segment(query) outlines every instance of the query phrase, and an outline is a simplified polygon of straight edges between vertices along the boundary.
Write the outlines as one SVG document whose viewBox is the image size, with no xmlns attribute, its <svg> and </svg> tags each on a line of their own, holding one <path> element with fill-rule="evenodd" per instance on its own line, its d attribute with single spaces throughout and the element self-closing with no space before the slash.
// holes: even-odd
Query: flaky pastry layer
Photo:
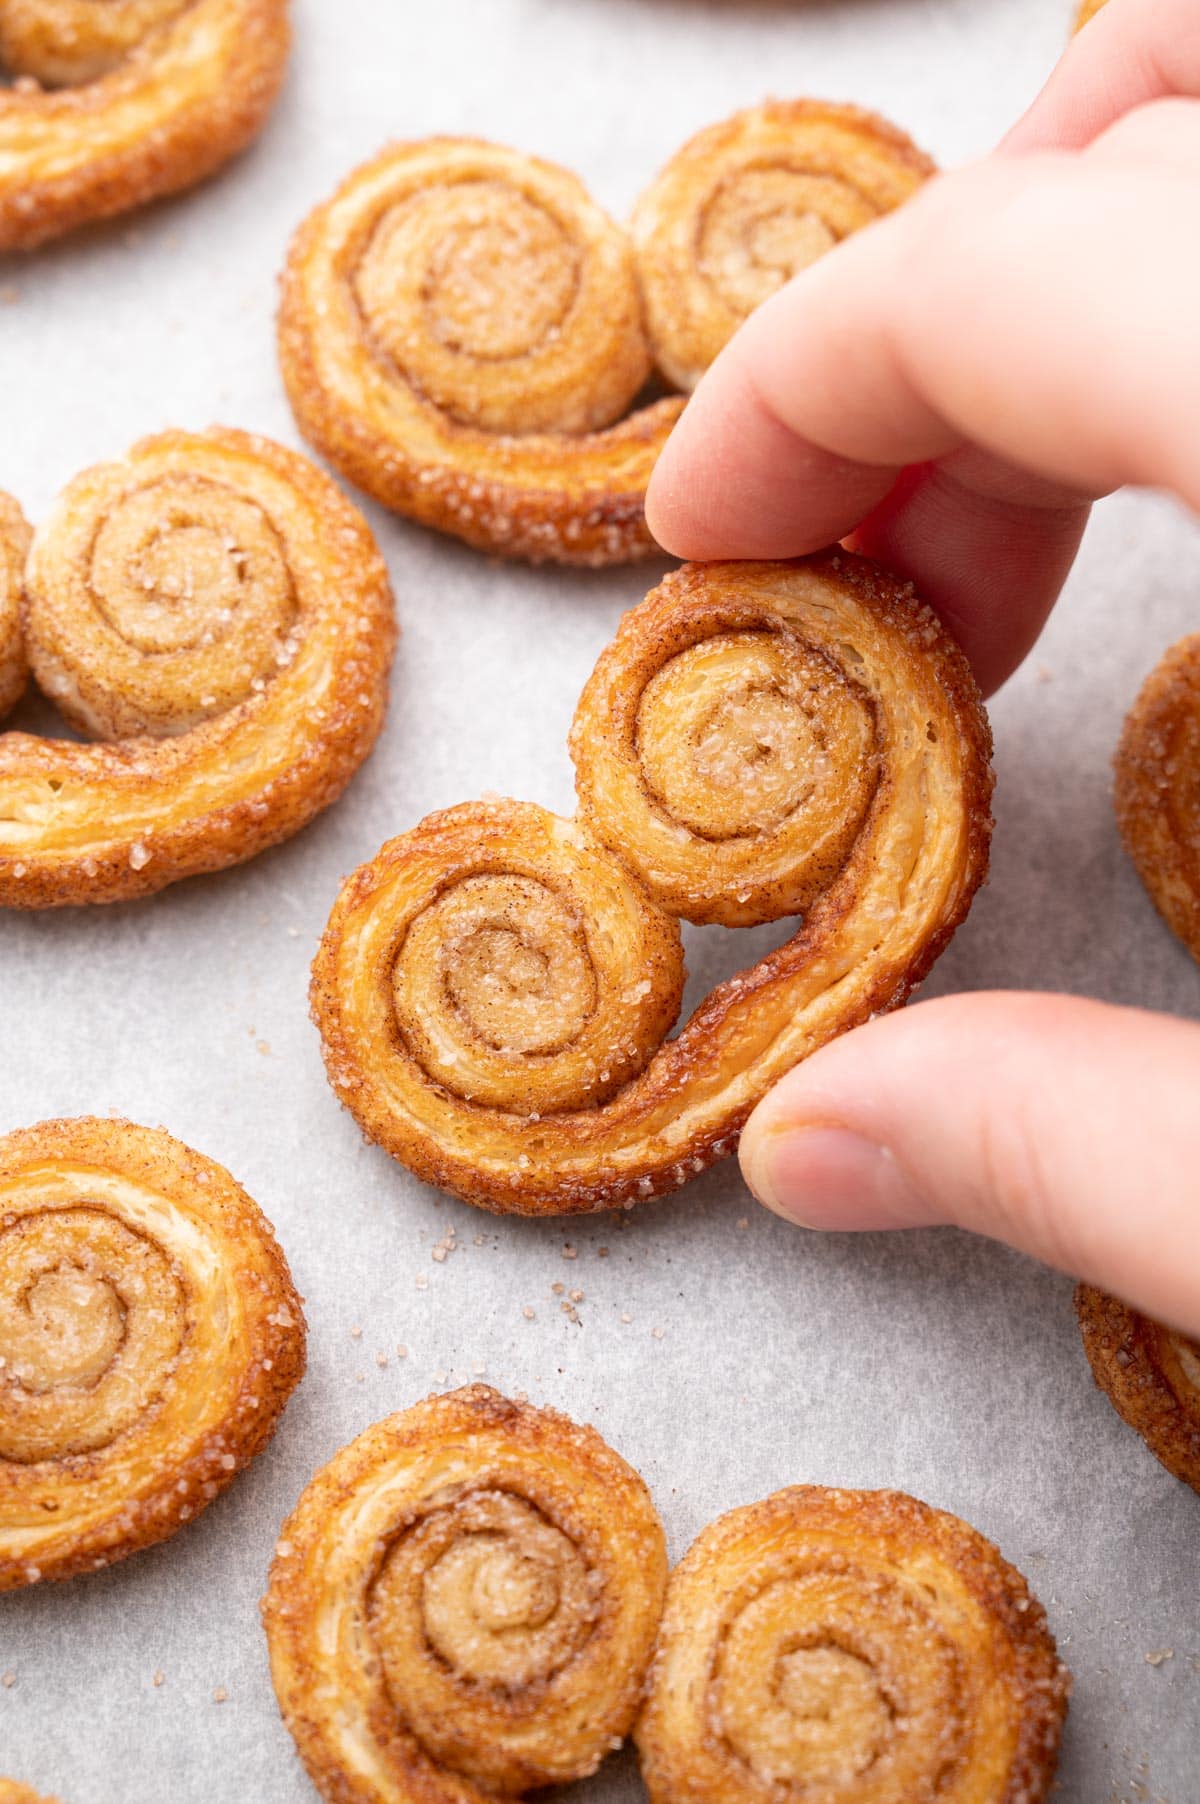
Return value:
<svg viewBox="0 0 1200 1804">
<path fill-rule="evenodd" d="M 0 1591 L 90 1571 L 168 1537 L 207 1506 L 268 1442 L 305 1365 L 303 1309 L 268 1221 L 226 1170 L 161 1131 L 110 1118 L 46 1122 L 0 1139 Z"/>
<path fill-rule="evenodd" d="M 374 744 L 383 720 L 396 625 L 386 568 L 365 521 L 328 478 L 303 457 L 261 438 L 224 429 L 201 434 L 169 433 L 142 442 L 121 462 L 96 467 L 73 481 L 36 535 L 25 568 L 24 638 L 37 683 L 79 729 L 106 742 L 86 745 L 12 731 L 0 735 L 0 906 L 34 908 L 121 900 L 153 892 L 183 877 L 225 868 L 293 835 L 339 796 Z"/>
<path fill-rule="evenodd" d="M 1125 845 L 1158 911 L 1196 959 L 1200 961 L 1200 634 L 1186 638 L 1170 649 L 1147 679 L 1126 721 L 1114 760 L 1115 780 L 1114 798 L 1118 824 Z"/>
<path fill-rule="evenodd" d="M 1124 1421 L 1137 1432 L 1168 1471 L 1200 1493 L 1200 1344 L 1143 1316 L 1115 1298 L 1081 1284 L 1076 1291 L 1076 1307 L 1085 1349 L 1098 1387 L 1105 1392 Z"/>
<path fill-rule="evenodd" d="M 259 132 L 283 78 L 289 42 L 287 0 L 103 0 L 0 0 L 0 63 L 18 82 L 0 90 L 0 250 L 27 249 L 88 221 L 104 218 L 195 184 L 227 162 Z M 49 91 L 39 83 L 78 83 Z"/>
<path fill-rule="evenodd" d="M 774 1804 L 791 1796 L 836 1804 L 1036 1804 L 1050 1795 L 1070 1686 L 1040 1605 L 995 1547 L 962 1521 L 897 1492 L 861 1492 L 801 1486 L 724 1516 L 703 1532 L 670 1579 L 647 1704 L 635 1733 L 652 1804 Z"/>
<path fill-rule="evenodd" d="M 937 167 L 906 135 L 877 115 L 852 106 L 799 100 L 767 102 L 699 132 L 671 159 L 636 205 L 631 223 L 652 351 L 659 371 L 675 386 L 689 392 L 748 315 L 794 276 L 850 234 L 908 200 Z"/>
<path fill-rule="evenodd" d="M 481 1804 L 585 1776 L 626 1736 L 640 1703 L 667 1581 L 662 1527 L 641 1478 L 593 1431 L 552 1411 L 510 1402 L 483 1385 L 419 1403 L 368 1430 L 316 1474 L 281 1532 L 263 1610 L 274 1683 L 284 1719 L 321 1796 L 343 1804 Z"/>
<path fill-rule="evenodd" d="M 31 534 L 20 508 L 12 498 L 0 491 L 0 719 L 12 708 L 24 692 L 27 678 L 27 664 L 21 618 L 22 574 Z"/>
<path fill-rule="evenodd" d="M 284 275 L 279 322 L 280 363 L 293 410 L 303 433 L 342 473 L 385 505 L 480 548 L 516 557 L 587 565 L 626 561 L 654 550 L 642 513 L 649 474 L 681 404 L 670 399 L 627 412 L 650 371 L 631 247 L 574 175 L 550 163 L 474 139 L 434 138 L 395 145 L 350 176 L 331 200 L 311 213 L 294 238 Z"/>
<path fill-rule="evenodd" d="M 786 563 L 691 566 L 677 571 L 626 617 L 584 691 L 571 736 L 580 806 L 574 821 L 510 800 L 470 804 L 431 816 L 346 880 L 314 963 L 311 998 L 332 1087 L 369 1136 L 426 1180 L 491 1210 L 551 1215 L 632 1203 L 673 1188 L 732 1150 L 749 1111 L 782 1074 L 834 1036 L 905 999 L 963 919 L 988 864 L 991 740 L 969 666 L 929 610 L 882 569 L 844 553 Z M 677 917 L 745 926 L 804 910 L 789 941 L 713 991 L 674 1038 L 666 1039 L 683 987 Z"/>
</svg>

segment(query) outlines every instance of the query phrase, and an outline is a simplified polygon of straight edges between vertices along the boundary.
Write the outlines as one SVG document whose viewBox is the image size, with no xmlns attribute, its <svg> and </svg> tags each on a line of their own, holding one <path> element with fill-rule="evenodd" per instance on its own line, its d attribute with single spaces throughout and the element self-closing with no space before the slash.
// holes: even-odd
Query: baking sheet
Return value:
<svg viewBox="0 0 1200 1804">
<path fill-rule="evenodd" d="M 795 1480 L 900 1487 L 961 1514 L 997 1541 L 1041 1593 L 1077 1682 L 1062 1767 L 1061 1804 L 1200 1798 L 1199 1499 L 1167 1476 L 1093 1389 L 1072 1319 L 1069 1283 L 1000 1248 L 952 1233 L 820 1238 L 789 1230 L 753 1207 L 731 1164 L 621 1222 L 502 1223 L 430 1193 L 361 1139 L 326 1087 L 305 1000 L 307 965 L 341 875 L 431 809 L 496 790 L 571 811 L 566 735 L 577 693 L 620 614 L 649 587 L 653 571 L 581 575 L 503 567 L 368 508 L 392 569 L 404 633 L 384 740 L 342 803 L 299 839 L 239 871 L 186 884 L 144 905 L 0 920 L 0 1131 L 58 1114 L 116 1110 L 170 1131 L 228 1165 L 274 1220 L 308 1304 L 311 1370 L 271 1450 L 177 1539 L 101 1576 L 0 1598 L 0 1768 L 76 1804 L 303 1803 L 313 1796 L 274 1707 L 256 1608 L 277 1527 L 315 1467 L 365 1425 L 431 1390 L 481 1377 L 594 1422 L 649 1480 L 677 1556 L 716 1514 Z M 345 172 L 392 135 L 474 131 L 566 162 L 618 213 L 691 131 L 769 92 L 852 99 L 887 112 L 947 163 L 981 152 L 1029 99 L 1066 37 L 1068 0 L 447 0 L 298 0 L 296 64 L 282 105 L 258 147 L 204 191 L 0 269 L 0 478 L 37 520 L 66 479 L 151 430 L 223 421 L 295 441 L 271 346 L 274 282 L 290 228 Z M 1056 987 L 1200 1015 L 1200 974 L 1158 921 L 1118 847 L 1108 799 L 1108 760 L 1125 706 L 1163 647 L 1196 623 L 1200 544 L 1194 525 L 1163 499 L 1123 495 L 1099 507 L 1064 603 L 1026 668 L 994 703 L 999 779 L 994 878 L 924 993 L 996 986 Z M 715 930 L 690 935 L 693 997 L 745 957 L 744 942 Z M 571 1795 L 609 1804 L 643 1795 L 628 1755 Z M 574 1322 L 561 1313 L 558 1283 L 585 1292 Z M 453 1224 L 460 1249 L 438 1264 L 430 1251 Z"/>
</svg>

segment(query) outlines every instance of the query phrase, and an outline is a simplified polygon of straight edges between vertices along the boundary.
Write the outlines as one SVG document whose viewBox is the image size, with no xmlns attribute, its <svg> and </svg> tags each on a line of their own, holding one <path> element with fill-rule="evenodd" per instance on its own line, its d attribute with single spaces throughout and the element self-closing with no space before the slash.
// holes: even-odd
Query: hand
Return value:
<svg viewBox="0 0 1200 1804">
<path fill-rule="evenodd" d="M 647 500 L 651 529 L 671 552 L 689 558 L 790 556 L 841 538 L 911 578 L 964 646 L 985 689 L 998 687 L 1030 650 L 1073 561 L 1092 499 L 1125 482 L 1167 487 L 1200 511 L 1200 42 L 1193 0 L 1113 0 L 1076 38 L 1036 105 L 990 159 L 931 182 L 913 202 L 814 265 L 752 317 L 705 377 L 662 456 Z M 1060 997 L 973 995 L 927 1003 L 854 1032 L 802 1064 L 761 1104 L 744 1131 L 741 1162 L 749 1184 L 770 1207 L 809 1226 L 851 1228 L 957 1222 L 1003 1239 L 1107 1289 L 1189 1333 L 1200 1334 L 1200 1026 Z"/>
</svg>

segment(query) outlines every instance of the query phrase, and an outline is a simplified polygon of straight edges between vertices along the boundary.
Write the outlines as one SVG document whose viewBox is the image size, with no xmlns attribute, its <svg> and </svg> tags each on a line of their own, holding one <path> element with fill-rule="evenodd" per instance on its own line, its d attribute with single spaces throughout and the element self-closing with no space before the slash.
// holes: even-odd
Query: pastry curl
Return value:
<svg viewBox="0 0 1200 1804">
<path fill-rule="evenodd" d="M 106 741 L 88 746 L 12 732 L 0 736 L 0 906 L 31 908 L 119 900 L 151 893 L 184 876 L 225 868 L 291 836 L 338 797 L 371 749 L 382 723 L 395 630 L 387 572 L 365 522 L 331 482 L 303 457 L 246 434 L 215 430 L 200 436 L 173 432 L 141 442 L 123 461 L 95 468 L 74 480 L 34 539 L 25 570 L 25 641 L 35 680 L 75 726 Z"/>
<path fill-rule="evenodd" d="M 631 246 L 573 174 L 546 162 L 474 139 L 434 138 L 395 145 L 351 176 L 302 226 L 292 245 L 284 278 L 278 333 L 283 377 L 301 431 L 344 475 L 390 508 L 478 547 L 517 557 L 587 565 L 624 561 L 652 551 L 642 504 L 652 466 L 681 405 L 672 399 L 627 412 L 651 370 Z"/>
<path fill-rule="evenodd" d="M 878 116 L 852 106 L 803 100 L 765 103 L 699 132 L 670 160 L 636 206 L 631 224 L 652 350 L 659 370 L 677 387 L 689 392 L 745 318 L 795 275 L 851 233 L 908 200 L 937 167 L 907 136 Z"/>
<path fill-rule="evenodd" d="M 0 0 L 0 64 L 18 81 L 0 92 L 0 250 L 27 249 L 90 220 L 104 218 L 195 184 L 229 160 L 260 131 L 283 77 L 289 41 L 287 0 Z"/>
<path fill-rule="evenodd" d="M 170 1536 L 214 1499 L 267 1443 L 305 1367 L 304 1317 L 285 1262 L 267 1220 L 225 1169 L 165 1134 L 122 1121 L 87 1119 L 50 1122 L 0 1138 L 0 1591 L 93 1570 Z"/>
<path fill-rule="evenodd" d="M 1039 1804 L 1051 1791 L 1070 1679 L 1058 1660 L 1042 1607 L 996 1549 L 966 1523 L 899 1493 L 828 1490 L 802 1485 L 727 1515 L 704 1531 L 670 1579 L 648 1701 L 635 1732 L 651 1804 L 773 1804 L 795 1797 L 821 1804 L 909 1804 L 936 1797 L 938 1804 Z"/>
<path fill-rule="evenodd" d="M 18 505 L 12 498 L 0 491 L 0 719 L 12 708 L 24 692 L 27 678 L 27 664 L 21 620 L 22 573 L 30 539 L 30 530 Z"/>
<path fill-rule="evenodd" d="M 1081 1284 L 1076 1291 L 1076 1306 L 1084 1347 L 1098 1387 L 1104 1391 L 1123 1420 L 1134 1429 L 1168 1471 L 1200 1493 L 1200 1344 L 1140 1314 L 1114 1298 Z"/>
<path fill-rule="evenodd" d="M 475 803 L 435 815 L 388 845 L 344 884 L 313 966 L 312 1003 L 332 1087 L 368 1135 L 426 1180 L 494 1211 L 550 1215 L 628 1204 L 673 1188 L 732 1150 L 748 1112 L 782 1074 L 831 1038 L 907 997 L 960 923 L 987 868 L 991 736 L 968 665 L 928 609 L 876 565 L 832 552 L 790 564 L 717 564 L 679 569 L 625 619 L 586 687 L 571 734 L 580 806 L 573 822 L 517 802 Z M 674 1039 L 663 1039 L 679 1005 L 682 973 L 675 917 L 746 926 L 800 911 L 806 916 L 791 940 L 712 992 Z"/>
<path fill-rule="evenodd" d="M 641 1478 L 590 1428 L 476 1386 L 426 1401 L 370 1428 L 316 1475 L 282 1531 L 263 1608 L 276 1694 L 309 1773 L 323 1797 L 344 1804 L 480 1804 L 588 1775 L 628 1733 L 642 1696 L 665 1590 L 666 1556 L 662 1527 Z"/>
<path fill-rule="evenodd" d="M 1196 959 L 1200 961 L 1200 637 L 1198 633 L 1182 640 L 1169 651 L 1147 679 L 1127 719 L 1115 757 L 1115 809 L 1124 844 L 1159 912 Z"/>
</svg>

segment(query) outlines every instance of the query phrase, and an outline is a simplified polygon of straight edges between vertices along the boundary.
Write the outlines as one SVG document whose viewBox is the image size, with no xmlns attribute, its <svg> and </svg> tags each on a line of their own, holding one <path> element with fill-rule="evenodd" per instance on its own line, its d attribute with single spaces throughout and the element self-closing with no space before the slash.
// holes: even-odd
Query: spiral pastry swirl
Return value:
<svg viewBox="0 0 1200 1804">
<path fill-rule="evenodd" d="M 24 692 L 27 678 L 27 665 L 21 619 L 22 574 L 30 537 L 30 530 L 18 505 L 12 498 L 0 491 L 0 719 L 12 708 Z"/>
<path fill-rule="evenodd" d="M 424 1179 L 491 1210 L 550 1215 L 632 1203 L 675 1187 L 732 1149 L 749 1110 L 781 1075 L 833 1036 L 906 998 L 962 920 L 987 867 L 991 779 L 989 729 L 967 664 L 928 610 L 879 568 L 844 553 L 791 563 L 693 566 L 677 571 L 626 617 L 585 688 L 571 734 L 580 809 L 572 822 L 515 801 L 470 804 L 435 815 L 387 845 L 342 888 L 313 967 L 312 1002 L 332 1086 L 367 1134 Z M 684 975 L 676 917 L 741 927 L 800 912 L 805 916 L 790 941 L 714 991 L 672 1040 Z"/>
<path fill-rule="evenodd" d="M 29 248 L 91 220 L 104 218 L 193 185 L 231 159 L 260 131 L 283 77 L 289 41 L 287 0 L 0 0 L 0 65 L 17 80 L 0 94 L 0 251 Z"/>
<path fill-rule="evenodd" d="M 667 1581 L 662 1527 L 641 1479 L 595 1432 L 551 1411 L 510 1402 L 483 1385 L 427 1400 L 370 1428 L 316 1475 L 282 1531 L 263 1608 L 274 1683 L 284 1718 L 318 1791 L 341 1804 L 482 1804 L 588 1775 L 629 1731 L 642 1696 Z"/>
<path fill-rule="evenodd" d="M 1169 926 L 1200 962 L 1200 633 L 1175 644 L 1148 677 L 1126 721 L 1115 757 L 1115 808 L 1122 839 L 1153 902 Z"/>
<path fill-rule="evenodd" d="M 1116 1299 L 1082 1284 L 1076 1291 L 1076 1306 L 1084 1347 L 1098 1387 L 1104 1391 L 1123 1420 L 1138 1433 L 1168 1471 L 1200 1493 L 1200 1344 L 1142 1315 Z"/>
<path fill-rule="evenodd" d="M 623 561 L 653 550 L 642 508 L 650 471 L 681 404 L 670 399 L 628 412 L 651 369 L 631 245 L 572 174 L 549 163 L 474 139 L 437 138 L 393 146 L 354 174 L 300 227 L 287 262 L 279 324 L 280 364 L 300 430 L 343 474 L 390 508 L 482 548 L 518 557 L 589 565 Z"/>
<path fill-rule="evenodd" d="M 637 204 L 631 223 L 651 345 L 657 367 L 674 386 L 689 392 L 745 318 L 795 275 L 850 234 L 908 200 L 936 167 L 904 134 L 877 116 L 851 106 L 801 100 L 766 103 L 699 132 L 670 160 Z"/>
<path fill-rule="evenodd" d="M 670 1579 L 648 1701 L 635 1733 L 651 1804 L 916 1804 L 1038 1804 L 1050 1794 L 1070 1685 L 1040 1607 L 1022 1578 L 984 1538 L 962 1521 L 898 1493 L 830 1490 L 802 1485 L 727 1515 L 704 1531 Z"/>
<path fill-rule="evenodd" d="M 83 745 L 11 732 L 0 737 L 0 906 L 29 907 L 118 900 L 152 892 L 184 876 L 224 868 L 296 833 L 339 795 L 371 749 L 382 723 L 395 630 L 387 571 L 362 517 L 308 461 L 265 440 L 229 430 L 198 435 L 171 433 L 141 442 L 122 462 L 97 467 L 74 480 L 34 539 L 25 569 L 24 640 L 36 682 L 74 726 L 104 743 Z"/>
<path fill-rule="evenodd" d="M 123 1121 L 87 1119 L 50 1122 L 0 1138 L 0 1591 L 96 1569 L 170 1536 L 205 1507 L 267 1443 L 305 1364 L 304 1317 L 281 1251 L 259 1209 L 224 1169 L 165 1134 Z"/>
</svg>

